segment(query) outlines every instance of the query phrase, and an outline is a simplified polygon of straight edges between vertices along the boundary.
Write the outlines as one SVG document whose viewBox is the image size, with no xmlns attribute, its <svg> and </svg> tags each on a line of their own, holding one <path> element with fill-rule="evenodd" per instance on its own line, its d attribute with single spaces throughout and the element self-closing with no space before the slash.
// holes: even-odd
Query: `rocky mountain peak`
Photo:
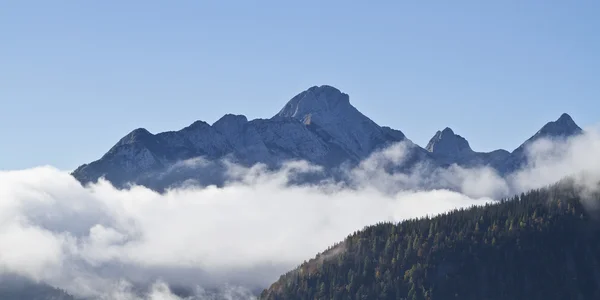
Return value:
<svg viewBox="0 0 600 300">
<path fill-rule="evenodd" d="M 442 135 L 447 136 L 454 136 L 455 134 L 453 130 L 451 128 L 447 127 L 445 128 L 441 131 L 441 133 Z"/>
<path fill-rule="evenodd" d="M 557 120 L 549 122 L 542 127 L 539 131 L 513 151 L 513 153 L 520 157 L 524 155 L 525 148 L 529 145 L 542 138 L 566 138 L 577 135 L 582 133 L 583 131 L 574 121 L 568 113 L 563 113 Z"/>
<path fill-rule="evenodd" d="M 243 115 L 226 114 L 214 123 L 213 123 L 212 127 L 221 133 L 227 135 L 229 135 L 235 132 L 239 132 L 241 129 L 248 121 L 247 117 Z"/>
<path fill-rule="evenodd" d="M 199 120 L 192 123 L 192 124 L 182 129 L 184 131 L 188 131 L 201 130 L 211 126 L 207 122 L 200 120 Z"/>
<path fill-rule="evenodd" d="M 235 123 L 242 124 L 248 122 L 248 121 L 247 117 L 243 115 L 229 114 L 225 114 L 225 115 L 215 122 L 213 125 L 214 126 L 218 124 L 227 123 Z"/>
<path fill-rule="evenodd" d="M 144 143 L 153 138 L 155 136 L 154 135 L 144 128 L 138 128 L 125 135 L 116 145 L 116 146 L 136 143 Z"/>
<path fill-rule="evenodd" d="M 411 150 L 402 168 L 419 164 L 435 166 L 445 166 L 455 164 L 462 166 L 491 166 L 503 174 L 508 174 L 526 163 L 525 145 L 540 137 L 566 137 L 583 132 L 568 114 L 562 114 L 557 120 L 547 123 L 530 139 L 513 152 L 502 150 L 487 152 L 474 152 L 467 141 L 448 127 L 436 132 L 425 149 L 411 143 L 401 131 L 386 127 L 381 127 L 350 104 L 348 95 L 331 86 L 324 85 L 312 87 L 296 95 L 273 118 L 249 120 L 243 115 L 227 114 L 211 125 L 200 120 L 178 131 L 170 131 L 154 134 L 143 128 L 136 129 L 125 136 L 100 159 L 81 166 L 72 174 L 83 183 L 94 181 L 103 176 L 115 184 L 121 186 L 128 182 L 145 184 L 155 187 L 202 177 L 201 182 L 209 182 L 218 176 L 210 176 L 211 180 L 204 181 L 204 172 L 164 175 L 180 162 L 200 157 L 215 162 L 225 158 L 232 158 L 238 162 L 249 165 L 260 163 L 276 166 L 290 159 L 307 161 L 334 169 L 346 163 L 358 163 L 376 151 L 397 142 L 408 141 Z"/>
<path fill-rule="evenodd" d="M 545 137 L 563 137 L 572 135 L 580 133 L 582 130 L 567 113 L 564 113 L 555 121 L 550 122 L 543 126 L 534 136 Z"/>
<path fill-rule="evenodd" d="M 441 131 L 437 131 L 436 133 L 430 140 L 426 147 L 426 150 L 432 153 L 437 154 L 451 156 L 457 155 L 463 153 L 468 153 L 473 152 L 469 145 L 468 141 L 461 136 L 454 133 L 453 129 L 447 127 Z"/>
<path fill-rule="evenodd" d="M 303 122 L 305 122 L 307 118 L 312 119 L 313 115 L 318 115 L 322 116 L 327 115 L 337 115 L 352 108 L 349 102 L 349 96 L 334 87 L 326 85 L 314 86 L 292 98 L 280 111 L 276 116 L 283 117 L 290 117 L 295 118 Z"/>
<path fill-rule="evenodd" d="M 298 94 L 289 101 L 274 118 L 293 118 L 307 125 L 315 125 L 323 131 L 328 136 L 333 138 L 338 145 L 348 153 L 356 157 L 365 157 L 373 151 L 379 145 L 386 142 L 386 136 L 382 128 L 351 105 L 349 100 L 349 96 L 334 87 L 326 85 L 314 86 Z"/>
</svg>

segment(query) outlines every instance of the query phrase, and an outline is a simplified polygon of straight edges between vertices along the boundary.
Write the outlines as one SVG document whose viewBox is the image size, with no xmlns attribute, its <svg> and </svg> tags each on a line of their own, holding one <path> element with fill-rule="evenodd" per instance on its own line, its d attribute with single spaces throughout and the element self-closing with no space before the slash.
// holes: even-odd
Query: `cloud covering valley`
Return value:
<svg viewBox="0 0 600 300">
<path fill-rule="evenodd" d="M 382 166 L 401 162 L 409 144 L 398 144 L 375 154 L 347 173 L 354 183 L 353 188 L 330 182 L 314 185 L 288 185 L 290 178 L 299 173 L 318 172 L 318 168 L 303 162 L 291 162 L 279 171 L 270 171 L 259 165 L 249 168 L 229 165 L 231 176 L 237 178 L 223 187 L 186 185 L 161 194 L 140 186 L 119 190 L 104 181 L 84 187 L 66 172 L 47 166 L 24 170 L 0 172 L 0 269 L 2 273 L 13 274 L 61 288 L 77 296 L 101 299 L 211 299 L 217 294 L 230 299 L 250 298 L 252 292 L 267 286 L 282 274 L 364 226 L 384 221 L 398 222 L 405 219 L 437 214 L 456 208 L 482 204 L 523 191 L 551 184 L 569 175 L 576 176 L 582 186 L 594 189 L 600 177 L 600 159 L 595 158 L 600 151 L 600 131 L 592 127 L 582 135 L 561 142 L 544 140 L 535 143 L 528 150 L 529 166 L 503 178 L 490 168 L 467 169 L 456 166 L 433 170 L 424 167 L 410 174 L 388 174 Z M 431 190 L 427 188 L 432 181 L 448 188 Z"/>
</svg>

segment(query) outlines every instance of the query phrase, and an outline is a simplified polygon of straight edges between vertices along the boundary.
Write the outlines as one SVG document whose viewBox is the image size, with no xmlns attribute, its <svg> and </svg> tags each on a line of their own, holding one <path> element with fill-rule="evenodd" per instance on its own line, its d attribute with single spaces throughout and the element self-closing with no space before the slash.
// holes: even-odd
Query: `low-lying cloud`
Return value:
<svg viewBox="0 0 600 300">
<path fill-rule="evenodd" d="M 119 284 L 122 280 L 139 285 L 147 285 L 152 293 L 163 293 L 164 289 L 153 283 L 160 282 L 194 288 L 218 288 L 225 284 L 255 288 L 265 287 L 285 272 L 356 230 L 379 221 L 396 221 L 428 214 L 434 214 L 492 200 L 488 198 L 473 199 L 458 193 L 443 190 L 386 194 L 375 188 L 346 189 L 335 185 L 287 186 L 286 176 L 295 170 L 306 171 L 312 168 L 304 163 L 294 163 L 280 171 L 271 173 L 258 166 L 245 170 L 241 181 L 219 188 L 213 186 L 179 188 L 160 194 L 140 186 L 118 191 L 105 181 L 84 188 L 69 174 L 50 167 L 0 173 L 0 266 L 2 270 L 58 286 L 78 295 L 98 297 L 116 292 L 123 293 L 130 291 Z"/>
<path fill-rule="evenodd" d="M 251 168 L 229 165 L 230 175 L 238 179 L 222 187 L 189 185 L 159 193 L 140 186 L 119 190 L 104 181 L 83 188 L 70 174 L 48 166 L 25 170 L 0 172 L 0 271 L 18 275 L 64 289 L 77 296 L 105 299 L 214 299 L 218 296 L 225 299 L 248 299 L 256 291 L 267 286 L 281 275 L 356 230 L 381 221 L 400 221 L 404 219 L 436 214 L 456 208 L 486 203 L 504 196 L 553 183 L 567 175 L 585 173 L 587 182 L 597 182 L 600 161 L 594 157 L 600 150 L 600 135 L 593 128 L 584 135 L 562 142 L 540 141 L 529 149 L 530 164 L 524 169 L 503 178 L 490 168 L 467 169 L 455 166 L 445 169 L 418 168 L 410 174 L 393 174 L 383 171 L 388 163 L 397 164 L 401 162 L 409 144 L 399 144 L 375 154 L 349 173 L 355 184 L 351 188 L 333 183 L 296 186 L 287 183 L 297 173 L 319 172 L 319 168 L 303 162 L 292 162 L 276 172 L 258 165 Z M 434 183 L 451 189 L 427 190 Z"/>
</svg>

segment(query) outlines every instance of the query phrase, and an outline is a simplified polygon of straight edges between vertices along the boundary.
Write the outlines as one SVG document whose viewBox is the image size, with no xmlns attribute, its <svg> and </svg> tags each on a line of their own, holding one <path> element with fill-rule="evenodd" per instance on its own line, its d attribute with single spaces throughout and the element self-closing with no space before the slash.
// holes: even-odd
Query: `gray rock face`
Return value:
<svg viewBox="0 0 600 300">
<path fill-rule="evenodd" d="M 444 130 L 436 132 L 426 147 L 426 150 L 433 154 L 437 158 L 445 164 L 465 160 L 469 160 L 474 155 L 474 151 L 470 147 L 466 139 L 459 135 L 457 135 L 449 128 L 447 126 Z"/>
<path fill-rule="evenodd" d="M 357 158 L 364 158 L 387 142 L 391 138 L 403 136 L 402 133 L 394 135 L 390 131 L 382 128 L 351 105 L 348 95 L 333 87 L 324 85 L 319 87 L 314 86 L 291 99 L 273 119 L 293 118 L 307 125 L 316 124 L 330 137 L 332 142 L 344 149 L 351 156 Z"/>
<path fill-rule="evenodd" d="M 583 133 L 583 130 L 575 123 L 570 115 L 563 113 L 557 120 L 548 123 L 542 127 L 539 131 L 513 151 L 510 158 L 498 169 L 502 173 L 507 173 L 518 168 L 518 167 L 528 163 L 526 150 L 528 146 L 541 139 L 559 140 L 564 140 L 570 137 L 578 135 Z"/>
<path fill-rule="evenodd" d="M 471 153 L 473 152 L 468 143 L 466 139 L 459 135 L 456 135 L 450 128 L 446 127 L 443 131 L 437 131 L 433 138 L 431 139 L 426 147 L 426 149 L 430 152 L 442 155 L 452 155 L 456 153 Z"/>
<path fill-rule="evenodd" d="M 564 113 L 555 121 L 550 122 L 545 125 L 534 135 L 512 152 L 515 153 L 520 153 L 524 151 L 527 146 L 538 140 L 544 138 L 555 139 L 562 139 L 567 138 L 571 136 L 577 135 L 582 133 L 583 131 L 573 120 L 570 115 Z"/>
<path fill-rule="evenodd" d="M 459 135 L 455 134 L 453 130 L 448 127 L 441 131 L 437 131 L 435 135 L 430 140 L 426 148 L 441 165 L 448 165 L 455 164 L 466 167 L 481 166 L 487 165 L 498 169 L 510 155 L 509 151 L 503 150 L 497 150 L 488 153 L 482 152 L 476 152 L 472 150 L 467 140 Z"/>
<path fill-rule="evenodd" d="M 512 152 L 501 149 L 490 152 L 476 152 L 471 149 L 467 140 L 461 136 L 456 134 L 449 127 L 437 132 L 429 142 L 426 148 L 441 165 L 456 164 L 463 166 L 490 166 L 498 171 L 502 174 L 506 174 L 512 172 L 527 163 L 525 150 L 528 146 L 542 138 L 557 139 L 564 139 L 582 133 L 582 130 L 567 113 L 563 114 L 555 121 L 550 122 L 545 125 L 534 135 Z"/>
<path fill-rule="evenodd" d="M 200 184 L 222 184 L 225 168 L 221 160 L 225 158 L 247 166 L 259 163 L 275 168 L 288 160 L 306 160 L 333 170 L 343 164 L 356 164 L 377 150 L 397 142 L 406 141 L 412 144 L 401 131 L 378 125 L 351 105 L 348 95 L 331 86 L 312 87 L 294 97 L 273 118 L 249 120 L 243 115 L 227 114 L 211 125 L 200 120 L 181 130 L 153 134 L 142 128 L 134 130 L 119 141 L 99 160 L 81 166 L 72 173 L 81 183 L 94 182 L 102 176 L 120 188 L 129 183 L 142 184 L 158 190 L 189 180 L 194 180 Z M 580 133 L 581 129 L 574 123 L 570 116 L 563 114 L 558 120 L 546 124 L 540 131 L 512 153 L 502 150 L 485 153 L 472 151 L 466 139 L 456 134 L 449 128 L 437 132 L 425 149 L 414 145 L 403 168 L 409 168 L 420 163 L 431 165 L 491 166 L 502 172 L 514 169 L 523 163 L 523 148 L 537 139 L 544 137 L 565 137 Z M 201 162 L 189 160 L 202 158 Z"/>
<path fill-rule="evenodd" d="M 352 106 L 349 101 L 349 96 L 330 86 L 313 87 L 291 99 L 277 115 L 269 119 L 258 119 L 250 121 L 244 116 L 227 114 L 212 125 L 198 121 L 178 131 L 165 132 L 154 135 L 144 129 L 136 129 L 124 137 L 99 160 L 82 166 L 75 170 L 73 175 L 82 182 L 93 182 L 103 176 L 117 186 L 122 186 L 127 183 L 144 183 L 152 187 L 158 184 L 155 179 L 162 178 L 179 162 L 199 157 L 209 160 L 217 160 L 226 157 L 241 164 L 250 165 L 257 163 L 262 163 L 275 167 L 288 160 L 305 160 L 328 167 L 334 167 L 346 162 L 356 163 L 365 158 L 375 150 L 405 139 L 404 134 L 397 130 L 379 126 Z M 211 173 L 212 169 L 201 172 Z"/>
</svg>

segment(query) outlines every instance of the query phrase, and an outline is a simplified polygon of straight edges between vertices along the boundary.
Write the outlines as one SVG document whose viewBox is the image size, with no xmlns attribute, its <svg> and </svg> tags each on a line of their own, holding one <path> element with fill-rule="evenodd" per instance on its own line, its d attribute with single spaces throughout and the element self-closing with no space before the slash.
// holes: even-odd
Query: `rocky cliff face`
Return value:
<svg viewBox="0 0 600 300">
<path fill-rule="evenodd" d="M 142 128 L 134 130 L 119 141 L 100 159 L 81 166 L 72 173 L 81 183 L 94 182 L 103 176 L 117 186 L 122 187 L 129 183 L 136 183 L 159 189 L 191 179 L 200 184 L 222 184 L 224 167 L 221 160 L 225 158 L 244 165 L 262 163 L 274 168 L 289 160 L 305 160 L 332 170 L 345 163 L 355 164 L 366 158 L 375 151 L 398 142 L 406 141 L 413 145 L 410 151 L 410 163 L 403 167 L 409 168 L 421 162 L 437 165 L 447 165 L 456 164 L 464 166 L 489 165 L 504 173 L 513 170 L 524 163 L 524 149 L 531 143 L 540 138 L 563 138 L 582 132 L 569 115 L 563 114 L 558 120 L 549 123 L 512 153 L 502 150 L 485 153 L 473 151 L 466 139 L 456 134 L 449 127 L 437 132 L 425 149 L 411 143 L 401 131 L 380 126 L 352 106 L 348 95 L 331 86 L 324 85 L 311 87 L 292 98 L 276 115 L 268 119 L 248 120 L 245 116 L 228 114 L 211 125 L 200 120 L 181 130 L 153 134 Z M 175 170 L 174 165 L 179 167 L 182 163 L 193 168 Z M 193 163 L 185 163 L 193 159 Z"/>
<path fill-rule="evenodd" d="M 83 165 L 73 172 L 74 176 L 82 182 L 92 182 L 103 176 L 118 186 L 122 186 L 128 182 L 136 183 L 145 182 L 150 186 L 155 185 L 150 177 L 162 177 L 171 167 L 179 162 L 199 157 L 209 161 L 215 161 L 226 158 L 245 165 L 260 163 L 275 167 L 288 160 L 304 160 L 331 168 L 338 166 L 345 162 L 356 163 L 365 158 L 375 150 L 405 139 L 403 132 L 386 127 L 381 127 L 358 111 L 349 101 L 349 96 L 330 86 L 315 86 L 293 97 L 281 110 L 278 114 L 269 119 L 258 119 L 249 121 L 245 116 L 228 114 L 224 116 L 212 125 L 198 121 L 183 129 L 176 131 L 153 134 L 142 128 L 133 131 L 124 137 L 101 158 L 89 164 Z M 218 163 L 202 165 L 204 167 L 217 168 Z"/>
<path fill-rule="evenodd" d="M 545 125 L 537 132 L 534 135 L 513 151 L 513 154 L 518 155 L 522 155 L 526 151 L 526 147 L 538 140 L 545 138 L 557 140 L 563 139 L 580 134 L 584 131 L 576 124 L 570 115 L 564 113 L 555 121 L 550 122 Z"/>
<path fill-rule="evenodd" d="M 583 130 L 573 121 L 572 117 L 565 113 L 564 113 L 555 121 L 553 121 L 546 124 L 537 132 L 512 152 L 510 157 L 500 165 L 498 169 L 501 174 L 509 173 L 509 172 L 522 166 L 528 163 L 527 158 L 527 148 L 535 142 L 541 139 L 548 139 L 557 141 L 564 140 L 570 137 L 578 135 L 583 133 Z"/>
<path fill-rule="evenodd" d="M 433 154 L 438 160 L 445 164 L 449 164 L 472 159 L 475 153 L 470 147 L 468 141 L 461 136 L 454 133 L 452 129 L 447 127 L 441 131 L 437 131 L 435 135 L 431 139 L 426 147 L 426 150 Z"/>
<path fill-rule="evenodd" d="M 291 99 L 273 119 L 293 118 L 307 125 L 314 124 L 318 126 L 331 138 L 330 142 L 340 146 L 350 156 L 354 158 L 364 158 L 378 148 L 395 138 L 395 136 L 386 134 L 388 132 L 360 112 L 350 104 L 348 95 L 330 86 L 314 86 Z M 403 134 L 397 136 L 397 141 L 404 139 Z"/>
<path fill-rule="evenodd" d="M 449 128 L 445 129 L 436 133 L 429 142 L 426 148 L 441 165 L 448 165 L 455 164 L 467 167 L 488 165 L 497 169 L 501 168 L 503 163 L 510 157 L 510 153 L 505 150 L 496 150 L 488 153 L 484 152 L 476 152 L 472 150 L 467 140 L 459 135 L 455 134 L 453 130 Z"/>
</svg>

